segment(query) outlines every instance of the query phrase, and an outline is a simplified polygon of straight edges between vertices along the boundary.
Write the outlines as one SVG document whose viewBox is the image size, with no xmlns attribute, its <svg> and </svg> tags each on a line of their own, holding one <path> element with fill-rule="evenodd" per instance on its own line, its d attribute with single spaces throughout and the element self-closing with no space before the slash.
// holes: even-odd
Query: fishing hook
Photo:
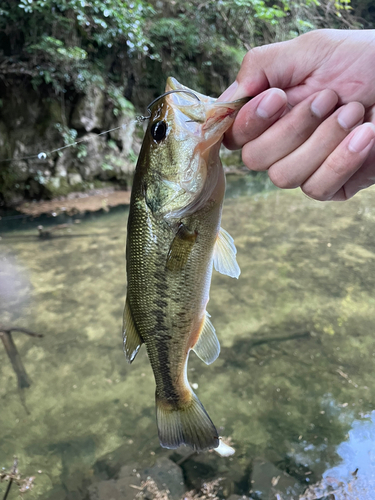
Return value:
<svg viewBox="0 0 375 500">
<path fill-rule="evenodd" d="M 182 92 L 186 93 L 195 98 L 200 102 L 200 100 L 198 96 L 192 91 L 183 89 L 174 89 L 176 90 L 171 90 L 164 93 L 155 99 L 147 106 L 146 110 L 148 111 L 149 115 L 147 116 L 138 116 L 137 119 L 140 122 L 147 120 L 151 117 L 151 109 L 154 104 L 160 99 L 168 95 L 173 93 Z"/>
</svg>

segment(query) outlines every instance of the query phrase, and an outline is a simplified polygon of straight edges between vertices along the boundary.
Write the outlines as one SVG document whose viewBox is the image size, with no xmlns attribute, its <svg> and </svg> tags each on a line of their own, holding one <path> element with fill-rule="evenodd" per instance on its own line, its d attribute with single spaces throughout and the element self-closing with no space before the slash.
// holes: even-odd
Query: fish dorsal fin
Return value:
<svg viewBox="0 0 375 500">
<path fill-rule="evenodd" d="M 212 363 L 216 360 L 219 355 L 220 351 L 220 344 L 216 335 L 214 326 L 212 324 L 209 318 L 209 314 L 206 312 L 205 314 L 204 323 L 199 337 L 193 349 L 197 356 L 208 365 Z"/>
<path fill-rule="evenodd" d="M 197 232 L 189 230 L 182 222 L 179 227 L 175 237 L 172 242 L 168 253 L 167 258 L 166 268 L 171 271 L 176 271 L 180 270 L 184 268 L 187 262 L 189 256 L 195 243 L 197 236 Z"/>
<path fill-rule="evenodd" d="M 130 308 L 128 298 L 126 300 L 124 313 L 123 324 L 123 347 L 126 358 L 129 363 L 132 363 L 135 357 L 143 342 L 140 336 L 135 327 Z"/>
<path fill-rule="evenodd" d="M 222 274 L 227 275 L 234 278 L 238 278 L 240 274 L 240 269 L 236 260 L 237 249 L 236 249 L 233 238 L 229 234 L 229 233 L 222 228 L 220 228 L 214 249 L 213 262 L 215 270 Z"/>
</svg>

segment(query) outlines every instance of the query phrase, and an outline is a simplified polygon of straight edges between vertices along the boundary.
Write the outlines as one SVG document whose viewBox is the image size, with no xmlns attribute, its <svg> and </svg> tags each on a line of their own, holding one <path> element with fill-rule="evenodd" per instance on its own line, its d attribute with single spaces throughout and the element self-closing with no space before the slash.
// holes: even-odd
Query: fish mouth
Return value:
<svg viewBox="0 0 375 500">
<path fill-rule="evenodd" d="M 224 195 L 225 185 L 225 179 L 219 156 L 219 151 L 223 136 L 226 131 L 232 124 L 238 112 L 249 99 L 248 97 L 231 102 L 223 102 L 195 91 L 181 84 L 174 78 L 170 77 L 167 81 L 165 93 L 149 105 L 152 125 L 162 120 L 168 124 L 169 133 L 166 137 L 171 141 L 170 151 L 174 152 L 177 157 L 178 174 L 173 178 L 167 178 L 162 181 L 171 193 L 170 204 L 165 204 L 163 210 L 163 217 L 167 220 L 181 219 L 198 211 L 211 199 L 218 200 Z M 181 207 L 176 203 L 184 198 Z"/>
<path fill-rule="evenodd" d="M 169 93 L 163 97 L 167 109 L 171 111 L 174 137 L 176 141 L 186 147 L 190 145 L 192 153 L 189 160 L 189 164 L 184 170 L 179 182 L 180 188 L 191 195 L 191 200 L 187 205 L 180 209 L 172 211 L 167 217 L 174 218 L 180 218 L 196 212 L 202 208 L 214 194 L 219 197 L 224 194 L 225 182 L 219 155 L 219 151 L 223 136 L 226 131 L 232 124 L 242 106 L 248 102 L 250 98 L 246 97 L 232 102 L 223 102 L 195 91 L 181 84 L 175 78 L 169 77 L 165 89 Z"/>
<path fill-rule="evenodd" d="M 178 126 L 196 135 L 198 132 L 206 136 L 216 137 L 217 142 L 233 122 L 238 112 L 252 97 L 246 97 L 230 102 L 219 101 L 215 98 L 197 92 L 181 84 L 174 77 L 168 77 L 166 85 L 166 92 L 172 92 L 165 97 L 167 101 L 175 111 L 175 115 L 178 120 Z M 209 141 L 211 146 L 215 141 Z"/>
</svg>

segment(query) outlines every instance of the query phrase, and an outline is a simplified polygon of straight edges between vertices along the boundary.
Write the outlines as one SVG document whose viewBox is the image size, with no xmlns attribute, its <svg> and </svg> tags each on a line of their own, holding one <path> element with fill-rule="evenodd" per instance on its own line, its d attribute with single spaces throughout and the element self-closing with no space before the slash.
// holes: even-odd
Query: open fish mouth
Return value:
<svg viewBox="0 0 375 500">
<path fill-rule="evenodd" d="M 202 94 L 187 87 L 181 84 L 174 77 L 168 77 L 165 92 L 149 104 L 147 108 L 149 115 L 141 119 L 148 119 L 152 117 L 154 109 L 160 105 L 162 100 L 174 110 L 174 118 L 176 129 L 180 131 L 181 140 L 185 132 L 193 136 L 208 134 L 218 140 L 210 141 L 209 147 L 219 140 L 228 127 L 228 120 L 232 119 L 233 114 L 238 112 L 241 107 L 249 101 L 252 97 L 246 97 L 230 102 L 219 101 L 215 98 Z"/>
<path fill-rule="evenodd" d="M 165 97 L 167 102 L 174 110 L 176 123 L 176 127 L 184 131 L 194 135 L 198 134 L 204 137 L 208 140 L 207 148 L 219 140 L 228 127 L 228 122 L 232 120 L 233 114 L 237 113 L 251 98 L 247 97 L 231 102 L 225 102 L 219 101 L 215 98 L 196 92 L 181 84 L 174 77 L 169 77 L 166 86 L 166 92 L 170 92 Z"/>
<path fill-rule="evenodd" d="M 167 81 L 165 92 L 148 106 L 150 117 L 149 129 L 153 139 L 151 146 L 154 150 L 163 148 L 168 141 L 169 152 L 167 163 L 173 155 L 178 159 L 174 173 L 170 175 L 165 174 L 162 179 L 163 187 L 159 187 L 158 191 L 168 194 L 168 203 L 164 202 L 159 212 L 165 219 L 170 221 L 190 214 L 204 206 L 214 192 L 219 181 L 221 164 L 217 159 L 223 135 L 233 122 L 237 113 L 250 98 L 246 97 L 232 102 L 223 102 L 195 91 L 181 84 L 174 78 L 170 77 Z"/>
</svg>

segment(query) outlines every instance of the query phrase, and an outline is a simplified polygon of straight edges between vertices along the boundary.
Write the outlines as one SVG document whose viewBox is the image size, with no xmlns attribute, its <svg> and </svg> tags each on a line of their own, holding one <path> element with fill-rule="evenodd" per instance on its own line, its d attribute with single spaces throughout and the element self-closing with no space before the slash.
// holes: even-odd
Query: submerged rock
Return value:
<svg viewBox="0 0 375 500">
<path fill-rule="evenodd" d="M 135 498 L 136 494 L 142 490 L 141 485 L 141 475 L 131 466 L 124 466 L 120 471 L 119 476 L 117 480 L 113 479 L 101 481 L 93 484 L 88 488 L 89 500 L 128 500 Z"/>
<path fill-rule="evenodd" d="M 253 463 L 251 478 L 251 483 L 252 489 L 251 493 L 261 500 L 297 500 L 302 492 L 304 487 L 294 478 L 278 468 L 268 460 L 256 459 Z"/>
<path fill-rule="evenodd" d="M 136 469 L 135 466 L 123 466 L 118 475 L 118 479 L 111 479 L 98 482 L 91 485 L 88 490 L 90 500 L 129 500 L 135 498 L 137 494 L 141 498 L 146 500 L 155 498 L 155 493 L 162 495 L 169 500 L 179 500 L 183 497 L 186 490 L 184 483 L 182 471 L 180 467 L 170 459 L 164 457 L 157 460 L 156 464 L 152 467 L 141 470 Z"/>
<path fill-rule="evenodd" d="M 186 490 L 184 483 L 183 474 L 181 468 L 173 461 L 165 457 L 164 457 L 157 460 L 156 464 L 153 467 L 145 469 L 142 474 L 145 478 L 151 477 L 155 482 L 159 490 L 163 490 L 167 492 L 168 496 L 171 500 L 178 500 L 183 497 Z"/>
</svg>

